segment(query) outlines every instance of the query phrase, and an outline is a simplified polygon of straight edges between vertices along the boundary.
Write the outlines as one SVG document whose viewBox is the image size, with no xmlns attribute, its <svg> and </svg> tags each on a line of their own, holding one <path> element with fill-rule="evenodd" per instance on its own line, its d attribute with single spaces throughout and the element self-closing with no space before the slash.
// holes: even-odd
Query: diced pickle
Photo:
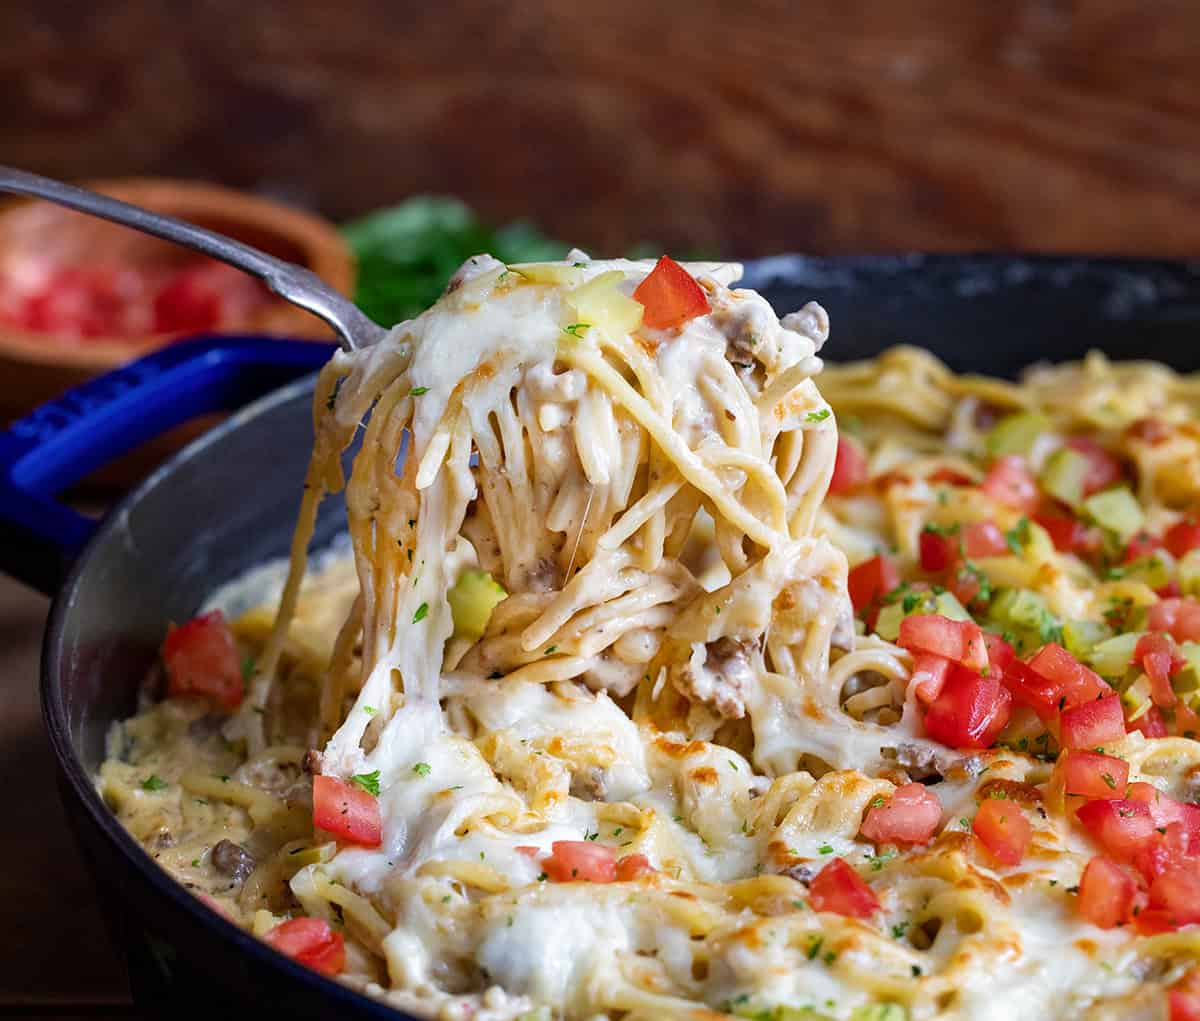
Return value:
<svg viewBox="0 0 1200 1021">
<path fill-rule="evenodd" d="M 1083 500 L 1084 484 L 1090 469 L 1090 463 L 1084 455 L 1065 445 L 1053 453 L 1047 460 L 1042 470 L 1039 480 L 1043 489 L 1058 499 L 1073 507 L 1078 506 Z"/>
<path fill-rule="evenodd" d="M 993 457 L 1008 455 L 1028 456 L 1039 436 L 1050 428 L 1050 421 L 1043 415 L 1036 412 L 1019 412 L 1000 419 L 989 432 L 986 440 L 987 452 Z"/>
<path fill-rule="evenodd" d="M 1123 541 L 1127 541 L 1141 529 L 1144 522 L 1144 516 L 1141 506 L 1129 489 L 1122 487 L 1104 491 L 1096 494 L 1084 501 L 1083 508 L 1093 521 Z"/>
<path fill-rule="evenodd" d="M 455 637 L 475 642 L 484 634 L 493 609 L 507 596 L 507 592 L 485 570 L 469 569 L 461 574 L 446 595 L 453 615 Z"/>
</svg>

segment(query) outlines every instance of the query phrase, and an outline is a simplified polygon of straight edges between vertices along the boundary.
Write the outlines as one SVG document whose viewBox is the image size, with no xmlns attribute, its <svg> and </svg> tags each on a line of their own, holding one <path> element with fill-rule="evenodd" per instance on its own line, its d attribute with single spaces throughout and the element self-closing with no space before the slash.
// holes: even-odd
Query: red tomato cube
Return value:
<svg viewBox="0 0 1200 1021">
<path fill-rule="evenodd" d="M 988 798 L 983 800 L 972 824 L 972 831 L 991 855 L 1000 863 L 1012 866 L 1020 863 L 1029 847 L 1033 828 L 1016 802 L 1005 798 Z"/>
<path fill-rule="evenodd" d="M 1062 752 L 1056 764 L 1054 772 L 1061 777 L 1064 794 L 1102 800 L 1121 800 L 1125 799 L 1129 770 L 1129 764 L 1122 759 L 1096 752 L 1076 749 Z"/>
<path fill-rule="evenodd" d="M 945 681 L 954 665 L 948 660 L 926 653 L 918 653 L 914 658 L 914 664 L 910 680 L 918 699 L 927 705 L 936 699 L 944 686 Z"/>
<path fill-rule="evenodd" d="M 939 656 L 961 665 L 969 670 L 980 671 L 988 667 L 988 653 L 981 629 L 972 620 L 957 621 L 938 614 L 916 614 L 904 618 L 901 622 L 897 644 L 915 654 L 922 652 Z"/>
<path fill-rule="evenodd" d="M 244 698 L 244 679 L 234 638 L 221 611 L 215 610 L 194 618 L 183 625 L 170 628 L 160 651 L 168 678 L 168 692 L 172 695 L 200 695 L 211 699 L 226 709 L 235 709 Z"/>
<path fill-rule="evenodd" d="M 1168 732 L 1164 718 L 1156 706 L 1151 706 L 1147 711 L 1143 713 L 1135 720 L 1127 723 L 1126 728 L 1128 732 L 1138 731 L 1149 740 L 1168 736 Z"/>
<path fill-rule="evenodd" d="M 1200 968 L 1194 968 L 1187 973 L 1168 991 L 1168 1021 L 1200 1021 Z"/>
<path fill-rule="evenodd" d="M 1142 636 L 1136 645 L 1134 659 L 1140 662 L 1150 681 L 1152 702 L 1159 707 L 1170 707 L 1176 704 L 1177 698 L 1169 679 L 1187 664 L 1169 634 L 1154 632 Z"/>
<path fill-rule="evenodd" d="M 1094 553 L 1099 546 L 1099 536 L 1076 518 L 1070 515 L 1053 511 L 1044 511 L 1033 515 L 1033 520 L 1046 531 L 1057 551 L 1068 553 Z"/>
<path fill-rule="evenodd" d="M 918 783 L 910 783 L 897 788 L 889 799 L 881 796 L 870 802 L 861 826 L 862 835 L 875 843 L 906 845 L 927 843 L 932 838 L 941 823 L 942 809 L 940 801 L 932 791 Z"/>
<path fill-rule="evenodd" d="M 1119 864 L 1101 856 L 1094 856 L 1085 868 L 1079 883 L 1078 910 L 1085 920 L 1102 929 L 1110 929 L 1126 923 L 1131 919 L 1138 890 L 1136 881 Z"/>
<path fill-rule="evenodd" d="M 983 676 L 961 668 L 955 668 L 947 679 L 940 694 L 928 707 L 924 722 L 926 730 L 931 738 L 951 747 L 960 748 L 985 748 L 990 746 L 1009 721 L 1012 709 L 1012 697 L 1000 679 L 994 676 Z"/>
<path fill-rule="evenodd" d="M 552 855 L 542 861 L 543 870 L 551 880 L 558 882 L 583 881 L 601 883 L 614 882 L 617 877 L 617 864 L 614 850 L 610 847 L 591 841 L 555 841 L 552 845 Z"/>
<path fill-rule="evenodd" d="M 1163 909 L 1167 912 L 1173 926 L 1177 927 L 1200 922 L 1200 867 L 1194 862 L 1187 866 L 1168 869 L 1152 881 L 1149 891 L 1149 903 L 1151 908 Z"/>
<path fill-rule="evenodd" d="M 969 524 L 963 530 L 963 549 L 968 558 L 980 558 L 1005 555 L 1011 552 L 1003 533 L 996 524 L 990 521 Z"/>
<path fill-rule="evenodd" d="M 654 268 L 633 292 L 633 298 L 644 306 L 643 322 L 647 326 L 654 329 L 667 329 L 681 326 L 692 318 L 709 313 L 711 307 L 707 295 L 697 282 L 681 265 L 664 255 L 658 261 Z"/>
<path fill-rule="evenodd" d="M 1030 514 L 1037 510 L 1041 501 L 1036 481 L 1023 458 L 1015 455 L 1007 455 L 996 459 L 980 487 L 988 497 L 1000 504 Z"/>
<path fill-rule="evenodd" d="M 841 495 L 854 491 L 868 480 L 868 467 L 865 455 L 857 443 L 844 435 L 839 434 L 835 464 L 828 491 L 832 495 Z"/>
<path fill-rule="evenodd" d="M 855 566 L 848 572 L 847 585 L 850 597 L 855 610 L 861 611 L 897 587 L 900 582 L 899 572 L 893 560 L 886 555 L 881 554 Z"/>
<path fill-rule="evenodd" d="M 1131 862 L 1139 851 L 1150 844 L 1157 829 L 1146 804 L 1132 800 L 1112 801 L 1096 800 L 1087 802 L 1076 811 L 1077 818 L 1102 849 L 1118 861 Z"/>
<path fill-rule="evenodd" d="M 1173 556 L 1178 559 L 1183 557 L 1192 550 L 1200 548 L 1200 523 L 1192 519 L 1188 518 L 1177 523 L 1167 530 L 1164 536 L 1164 545 Z"/>
<path fill-rule="evenodd" d="M 266 942 L 298 962 L 324 975 L 331 976 L 339 974 L 345 967 L 345 948 L 343 935 L 333 931 L 326 921 L 310 917 L 300 917 L 283 922 L 271 929 L 265 936 Z"/>
<path fill-rule="evenodd" d="M 362 788 L 332 776 L 318 775 L 313 778 L 313 823 L 316 828 L 329 832 L 340 840 L 369 847 L 379 846 L 382 841 L 382 824 L 378 799 Z"/>
<path fill-rule="evenodd" d="M 1113 690 L 1099 675 L 1081 663 L 1064 648 L 1056 643 L 1047 643 L 1027 663 L 1031 671 L 1048 681 L 1058 690 L 1061 708 L 1071 707 L 1112 694 Z"/>
<path fill-rule="evenodd" d="M 923 570 L 936 573 L 946 570 L 957 558 L 958 554 L 956 538 L 926 529 L 920 533 L 918 540 L 920 566 Z"/>
<path fill-rule="evenodd" d="M 641 854 L 632 854 L 622 858 L 616 863 L 615 876 L 616 880 L 624 882 L 635 880 L 655 873 L 656 871 L 645 856 Z"/>
<path fill-rule="evenodd" d="M 810 888 L 810 903 L 815 910 L 833 912 L 844 916 L 865 919 L 879 911 L 881 906 L 875 894 L 854 869 L 841 858 L 835 858 L 826 865 L 812 881 Z"/>
<path fill-rule="evenodd" d="M 1125 733 L 1124 717 L 1119 698 L 1116 694 L 1074 706 L 1063 711 L 1060 718 L 1060 745 L 1064 748 L 1081 749 L 1102 747 L 1123 737 Z"/>
</svg>

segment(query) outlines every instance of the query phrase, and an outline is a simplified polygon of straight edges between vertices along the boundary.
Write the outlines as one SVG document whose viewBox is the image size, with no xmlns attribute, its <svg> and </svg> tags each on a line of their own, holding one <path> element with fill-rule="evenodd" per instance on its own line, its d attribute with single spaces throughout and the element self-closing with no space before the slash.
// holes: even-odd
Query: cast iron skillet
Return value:
<svg viewBox="0 0 1200 1021">
<path fill-rule="evenodd" d="M 126 953 L 136 1000 L 149 1014 L 283 1017 L 398 1018 L 397 1013 L 295 965 L 216 915 L 167 877 L 123 830 L 97 796 L 90 778 L 102 759 L 105 730 L 133 710 L 136 686 L 155 656 L 168 621 L 187 619 L 213 589 L 267 558 L 286 554 L 311 441 L 311 375 L 332 350 L 311 343 L 208 337 L 177 345 L 75 390 L 17 423 L 0 440 L 0 568 L 49 593 L 57 592 L 45 637 L 42 671 L 43 716 L 56 754 L 67 811 L 105 902 L 114 937 Z M 1011 375 L 1031 361 L 1075 359 L 1094 346 L 1117 358 L 1152 357 L 1184 369 L 1200 368 L 1200 263 L 993 256 L 912 256 L 841 258 L 778 257 L 749 264 L 746 283 L 764 292 L 782 314 L 816 298 L 830 311 L 834 331 L 825 356 L 840 360 L 867 356 L 901 340 L 929 347 L 956 369 Z M 117 454 L 195 415 L 246 406 L 154 473 L 97 526 L 54 500 L 68 484 Z M 331 499 L 321 515 L 316 542 L 329 541 L 345 524 L 340 500 Z"/>
</svg>

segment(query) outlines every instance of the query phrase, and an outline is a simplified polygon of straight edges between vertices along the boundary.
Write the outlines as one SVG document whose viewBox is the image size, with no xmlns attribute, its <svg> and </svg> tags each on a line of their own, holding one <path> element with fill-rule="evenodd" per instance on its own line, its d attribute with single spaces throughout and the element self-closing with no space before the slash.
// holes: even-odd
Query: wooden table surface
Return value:
<svg viewBox="0 0 1200 1021">
<path fill-rule="evenodd" d="M 70 178 L 140 174 L 202 177 L 290 199 L 336 218 L 350 217 L 421 191 L 461 195 L 494 222 L 527 216 L 555 235 L 605 255 L 647 238 L 672 247 L 743 257 L 790 249 L 818 252 L 992 248 L 1196 256 L 1200 249 L 1200 7 L 1198 0 L 1014 0 L 1010 2 L 799 0 L 607 0 L 600 4 L 475 0 L 411 3 L 394 0 L 216 0 L 192 4 L 129 0 L 90 4 L 10 0 L 0 5 L 0 161 Z M 31 792 L 2 813 L 0 834 L 19 866 L 0 870 L 0 903 L 10 936 L 0 957 L 0 1014 L 91 1016 L 128 1011 L 124 982 L 62 818 L 37 708 L 36 663 L 46 601 L 0 578 L 0 767 Z"/>
</svg>

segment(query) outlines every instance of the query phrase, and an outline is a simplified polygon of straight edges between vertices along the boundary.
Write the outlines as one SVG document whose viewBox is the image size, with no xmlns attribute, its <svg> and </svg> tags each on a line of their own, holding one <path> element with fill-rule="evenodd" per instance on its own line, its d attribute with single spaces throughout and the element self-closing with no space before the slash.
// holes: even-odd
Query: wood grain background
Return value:
<svg viewBox="0 0 1200 1021">
<path fill-rule="evenodd" d="M 1198 256 L 1200 245 L 1200 0 L 979 0 L 825 0 L 821 2 L 598 0 L 594 3 L 438 0 L 0 0 L 0 161 L 70 178 L 148 173 L 211 179 L 285 198 L 342 219 L 423 191 L 463 196 L 494 222 L 527 216 L 558 236 L 603 254 L 621 251 L 640 240 L 740 257 L 789 249 L 819 252 L 993 248 Z M 129 1018 L 125 984 L 54 795 L 52 758 L 37 721 L 35 668 L 44 601 L 0 578 L 1 765 L 30 777 L 26 804 L 0 825 L 0 837 L 19 865 L 0 884 L 0 899 L 22 935 L 0 958 L 0 1015 Z"/>
<path fill-rule="evenodd" d="M 207 178 L 282 196 L 340 219 L 421 191 L 460 194 L 495 221 L 526 215 L 561 237 L 605 253 L 644 239 L 737 256 L 795 248 L 821 252 L 899 249 L 1012 248 L 1190 255 L 1200 251 L 1200 9 L 1196 0 L 1059 0 L 742 2 L 446 0 L 419 4 L 381 0 L 111 0 L 92 3 L 10 0 L 0 6 L 0 160 L 70 177 L 147 172 Z"/>
</svg>

